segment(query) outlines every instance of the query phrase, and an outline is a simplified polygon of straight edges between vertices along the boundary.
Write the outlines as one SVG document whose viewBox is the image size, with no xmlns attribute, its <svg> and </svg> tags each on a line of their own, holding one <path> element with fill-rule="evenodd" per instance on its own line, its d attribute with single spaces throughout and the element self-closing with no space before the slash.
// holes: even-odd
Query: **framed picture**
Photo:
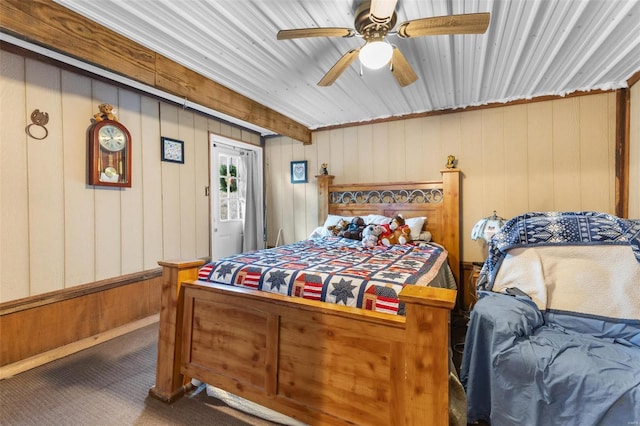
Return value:
<svg viewBox="0 0 640 426">
<path fill-rule="evenodd" d="M 307 160 L 303 161 L 293 161 L 289 164 L 291 164 L 291 183 L 307 183 Z"/>
<path fill-rule="evenodd" d="M 184 142 L 177 140 L 164 137 L 161 137 L 161 157 L 162 161 L 165 161 L 179 163 L 184 163 Z"/>
</svg>

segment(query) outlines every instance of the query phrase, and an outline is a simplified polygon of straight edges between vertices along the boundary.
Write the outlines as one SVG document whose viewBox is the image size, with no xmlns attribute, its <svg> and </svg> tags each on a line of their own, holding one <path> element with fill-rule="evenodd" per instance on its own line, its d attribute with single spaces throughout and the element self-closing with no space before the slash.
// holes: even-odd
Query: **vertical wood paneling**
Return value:
<svg viewBox="0 0 640 426">
<path fill-rule="evenodd" d="M 581 171 L 580 192 L 583 207 L 588 210 L 607 211 L 610 199 L 603 199 L 602 194 L 608 193 L 612 182 L 611 176 L 615 174 L 615 170 L 610 168 L 609 136 L 608 138 L 609 129 L 607 125 L 609 112 L 606 94 L 579 98 L 580 118 L 579 126 L 580 134 L 580 165 Z"/>
<path fill-rule="evenodd" d="M 321 132 L 317 133 L 312 133 L 312 145 L 317 146 L 317 165 L 324 163 L 328 164 L 328 171 L 330 175 L 336 175 L 336 165 L 330 162 L 330 152 L 329 148 L 330 144 L 330 132 Z M 271 140 L 268 140 L 265 148 L 269 147 Z"/>
<path fill-rule="evenodd" d="M 63 158 L 60 69 L 27 58 L 26 63 L 26 107 L 27 117 L 36 109 L 49 113 L 48 130 L 48 137 L 43 140 L 28 139 L 27 146 L 28 164 L 29 222 L 29 257 L 38 261 L 31 263 L 30 277 L 31 281 L 30 292 L 36 294 L 64 288 L 64 213 L 63 178 L 64 163 Z M 20 121 L 21 128 L 27 120 Z"/>
<path fill-rule="evenodd" d="M 527 115 L 528 121 L 527 132 L 528 136 L 527 155 L 529 175 L 528 188 L 529 205 L 531 210 L 546 211 L 553 210 L 555 196 L 554 154 L 553 147 L 552 116 L 552 109 L 553 103 L 550 101 L 534 103 L 527 106 Z"/>
<path fill-rule="evenodd" d="M 87 185 L 88 138 L 87 136 L 93 114 L 98 112 L 97 106 L 92 103 L 92 84 L 90 79 L 63 70 L 61 76 L 62 106 L 62 119 L 63 127 L 62 136 L 64 156 L 64 190 L 65 274 L 65 288 L 94 281 L 95 224 L 94 195 Z"/>
<path fill-rule="evenodd" d="M 289 183 L 292 190 L 291 217 L 291 222 L 284 221 L 287 226 L 288 230 L 287 234 L 293 237 L 288 242 L 298 241 L 306 238 L 307 234 L 306 230 L 307 224 L 306 220 L 307 216 L 306 210 L 308 207 L 305 201 L 313 198 L 310 190 L 307 196 L 307 189 L 314 189 L 317 187 L 313 184 L 315 180 L 313 171 L 310 167 L 310 162 L 307 163 L 308 168 L 307 173 L 308 183 L 294 184 Z M 306 159 L 304 145 L 287 138 L 287 142 L 291 149 L 291 155 L 292 161 L 301 161 Z"/>
<path fill-rule="evenodd" d="M 344 128 L 343 145 L 342 151 L 343 157 L 343 171 L 345 182 L 356 182 L 358 179 L 359 170 L 361 166 L 357 163 L 361 162 L 358 153 L 358 133 L 356 127 Z M 349 155 L 349 153 L 353 153 L 355 155 Z"/>
<path fill-rule="evenodd" d="M 207 127 L 207 118 L 197 113 L 194 118 L 195 138 L 195 189 L 195 206 L 196 242 L 196 257 L 200 258 L 208 256 L 210 252 L 210 216 L 209 211 L 210 197 L 205 196 L 205 187 L 209 186 L 209 143 Z"/>
<path fill-rule="evenodd" d="M 160 155 L 160 130 L 159 101 L 144 97 L 141 100 L 141 133 L 139 137 L 139 144 L 141 148 L 141 154 L 140 163 L 143 176 L 140 182 L 143 193 L 142 201 L 143 205 L 143 239 L 144 245 L 143 266 L 145 270 L 157 267 L 159 260 L 165 259 L 163 252 L 163 214 L 162 191 L 162 179 Z"/>
<path fill-rule="evenodd" d="M 630 134 L 629 187 L 629 218 L 640 218 L 640 83 L 636 83 L 630 88 L 631 94 Z"/>
<path fill-rule="evenodd" d="M 120 190 L 122 219 L 121 230 L 121 274 L 126 274 L 143 270 L 144 247 L 143 216 L 142 169 L 142 153 L 141 138 L 142 130 L 141 107 L 141 98 L 139 94 L 124 90 L 119 90 L 119 111 L 118 120 L 125 125 L 131 134 L 132 140 L 132 187 Z"/>
<path fill-rule="evenodd" d="M 381 160 L 389 163 L 389 181 L 393 182 L 406 181 L 406 169 L 407 165 L 406 158 L 405 119 L 401 121 L 393 121 L 388 124 L 389 146 L 389 156 L 385 159 Z"/>
<path fill-rule="evenodd" d="M 30 122 L 25 103 L 25 61 L 22 57 L 0 50 L 0 206 L 0 229 L 1 233 L 0 244 L 0 302 L 26 297 L 30 295 L 29 230 L 29 216 L 27 166 L 27 145 L 33 143 L 43 143 L 31 139 L 25 134 L 24 127 Z M 19 123 L 19 125 L 9 125 L 12 123 Z"/>
<path fill-rule="evenodd" d="M 577 206 L 581 206 L 581 193 L 580 189 L 581 173 L 580 162 L 579 99 L 573 98 L 553 102 L 553 172 L 555 177 L 554 182 L 554 210 L 573 210 Z"/>
<path fill-rule="evenodd" d="M 440 127 L 440 117 L 436 116 L 426 120 L 422 119 L 423 142 L 425 145 L 425 149 L 426 155 L 423 162 L 423 171 L 422 175 L 425 180 L 442 178 L 439 171 L 444 165 L 441 153 L 442 148 L 441 147 L 445 142 L 441 140 Z"/>
<path fill-rule="evenodd" d="M 495 108 L 482 111 L 482 130 L 483 164 L 484 164 L 483 173 L 484 186 L 482 192 L 485 210 L 490 214 L 495 210 L 499 212 L 505 212 L 505 185 L 506 181 L 504 171 L 506 162 L 505 158 L 504 135 L 504 108 Z"/>
<path fill-rule="evenodd" d="M 303 202 L 305 206 L 305 222 L 306 226 L 302 231 L 305 239 L 310 234 L 311 230 L 315 229 L 318 225 L 317 179 L 315 176 L 319 174 L 320 165 L 317 160 L 318 156 L 317 151 L 317 145 L 312 144 L 304 145 L 304 158 L 308 160 L 309 174 L 309 180 L 310 184 L 306 185 L 306 198 Z M 293 141 L 294 145 L 299 142 Z"/>
<path fill-rule="evenodd" d="M 194 258 L 196 255 L 196 229 L 195 210 L 196 204 L 195 171 L 196 169 L 194 117 L 194 113 L 183 109 L 178 109 L 178 139 L 184 141 L 185 153 L 185 164 L 175 164 L 178 166 L 179 178 L 180 222 L 179 228 L 180 236 L 180 257 L 184 259 Z"/>
<path fill-rule="evenodd" d="M 527 151 L 528 147 L 527 130 L 527 109 L 526 105 L 518 105 L 511 107 L 502 109 L 504 113 L 504 141 L 503 139 L 505 157 L 504 170 L 504 174 L 509 177 L 504 180 L 505 200 L 508 200 L 500 211 L 501 215 L 511 216 L 529 211 L 528 194 L 521 188 L 526 188 L 528 184 L 528 174 Z"/>
<path fill-rule="evenodd" d="M 294 187 L 306 184 L 291 184 L 290 162 L 299 160 L 293 156 L 293 143 L 290 138 L 286 137 L 281 140 L 280 147 L 281 165 L 280 171 L 276 170 L 276 174 L 278 175 L 281 188 L 282 199 L 282 204 L 283 210 L 281 216 L 281 222 L 279 228 L 282 228 L 282 238 L 281 243 L 287 244 L 296 241 L 295 228 L 295 220 L 294 218 L 295 210 L 302 208 L 295 202 L 303 203 L 303 200 L 296 200 L 294 191 Z"/>
<path fill-rule="evenodd" d="M 329 143 L 328 147 L 329 155 L 329 159 L 328 164 L 332 167 L 332 172 L 336 177 L 335 182 L 338 183 L 338 182 L 342 183 L 346 182 L 345 173 L 345 167 L 357 167 L 356 160 L 355 162 L 356 155 L 350 156 L 347 149 L 345 148 L 344 137 L 344 129 L 335 129 L 329 131 Z"/>
<path fill-rule="evenodd" d="M 371 165 L 375 170 L 373 182 L 389 182 L 391 177 L 390 170 L 392 166 L 388 160 L 392 156 L 393 152 L 390 146 L 388 128 L 388 123 L 386 122 L 371 124 L 373 136 L 373 155 L 375 160 Z M 336 172 L 332 173 L 336 176 L 334 183 L 345 183 Z"/>
<path fill-rule="evenodd" d="M 440 162 L 440 168 L 445 168 L 447 155 L 454 155 L 459 160 L 462 148 L 460 114 L 448 114 L 440 116 L 441 136 L 441 150 L 437 158 Z M 436 180 L 440 178 L 437 168 L 435 167 L 429 170 L 429 180 Z"/>
<path fill-rule="evenodd" d="M 372 126 L 357 126 L 357 139 L 358 165 L 356 169 L 358 170 L 358 182 L 374 182 L 374 177 L 377 172 L 381 157 L 374 151 L 373 147 Z M 330 175 L 332 173 L 330 169 L 329 171 Z"/>
<path fill-rule="evenodd" d="M 462 259 L 482 259 L 484 255 L 484 241 L 472 241 L 469 236 L 473 225 L 480 219 L 492 214 L 484 204 L 482 175 L 483 171 L 483 159 L 482 155 L 483 149 L 480 137 L 482 133 L 482 111 L 472 111 L 471 112 L 454 114 L 460 122 L 461 146 L 460 155 L 458 159 L 458 166 L 462 171 L 463 178 L 462 183 L 462 198 L 461 215 L 463 224 L 462 233 L 463 248 L 469 256 Z"/>
<path fill-rule="evenodd" d="M 415 181 L 420 179 L 424 174 L 424 166 L 425 158 L 423 137 L 422 130 L 422 120 L 418 119 L 414 119 L 405 121 L 405 138 L 404 142 L 406 149 L 404 150 L 406 169 L 406 180 Z"/>
<path fill-rule="evenodd" d="M 123 189 L 119 188 L 94 186 L 93 187 L 95 208 L 95 281 L 119 275 L 121 270 L 121 216 L 122 212 L 120 195 Z M 100 81 L 93 81 L 93 103 L 96 113 L 99 104 L 108 103 L 114 106 L 116 117 L 121 113 L 118 102 L 118 89 L 111 85 Z"/>
<path fill-rule="evenodd" d="M 163 255 L 168 259 L 176 259 L 180 258 L 181 239 L 180 230 L 181 219 L 180 215 L 181 211 L 180 206 L 180 170 L 181 164 L 168 162 L 162 162 L 161 168 L 162 180 L 163 241 Z M 178 108 L 161 103 L 160 106 L 161 130 L 161 136 L 179 139 Z"/>
</svg>

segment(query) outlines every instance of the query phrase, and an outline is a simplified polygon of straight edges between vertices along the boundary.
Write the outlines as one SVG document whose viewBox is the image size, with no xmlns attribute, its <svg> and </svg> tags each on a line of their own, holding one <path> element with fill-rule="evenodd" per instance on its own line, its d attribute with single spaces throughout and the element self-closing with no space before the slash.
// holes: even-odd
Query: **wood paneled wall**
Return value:
<svg viewBox="0 0 640 426">
<path fill-rule="evenodd" d="M 154 268 L 161 259 L 209 256 L 209 199 L 204 195 L 208 182 L 208 131 L 260 146 L 260 136 L 168 103 L 42 62 L 0 50 L 0 137 L 1 141 L 0 162 L 1 243 L 0 258 L 0 303 Z M 133 141 L 133 162 L 132 187 L 127 189 L 93 187 L 86 184 L 87 131 L 98 105 L 105 102 L 116 106 L 118 119 L 129 128 Z M 161 135 L 185 141 L 185 165 L 160 161 L 160 139 Z M 49 113 L 48 137 L 42 141 L 29 137 L 24 130 L 34 109 Z"/>
<path fill-rule="evenodd" d="M 529 211 L 576 210 L 594 210 L 615 213 L 615 92 L 516 105 L 350 127 L 314 132 L 312 146 L 303 146 L 288 138 L 269 139 L 266 144 L 266 168 L 268 187 L 268 244 L 274 245 L 280 228 L 286 243 L 304 238 L 317 226 L 315 178 L 320 164 L 325 162 L 336 183 L 379 182 L 439 179 L 439 170 L 445 166 L 447 154 L 454 154 L 463 173 L 462 194 L 463 245 L 462 259 L 466 262 L 485 260 L 483 242 L 470 240 L 470 232 L 476 221 L 497 211 L 505 219 Z M 293 185 L 289 183 L 289 164 L 290 160 L 308 160 L 311 177 L 309 183 Z"/>
<path fill-rule="evenodd" d="M 631 95 L 630 122 L 629 180 L 629 218 L 640 218 L 640 82 L 636 82 L 630 89 Z"/>
</svg>

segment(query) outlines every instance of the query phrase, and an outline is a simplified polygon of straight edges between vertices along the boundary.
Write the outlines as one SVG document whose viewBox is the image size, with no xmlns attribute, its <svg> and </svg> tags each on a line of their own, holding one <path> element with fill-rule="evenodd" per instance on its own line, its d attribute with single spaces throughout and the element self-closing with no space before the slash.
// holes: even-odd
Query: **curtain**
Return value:
<svg viewBox="0 0 640 426">
<path fill-rule="evenodd" d="M 247 151 L 245 155 L 241 156 L 242 167 L 245 175 L 245 185 L 240 189 L 245 191 L 244 195 L 246 202 L 245 207 L 244 228 L 242 246 L 242 251 L 245 252 L 264 248 L 264 217 L 263 194 L 262 190 L 263 186 L 263 176 L 256 171 L 261 170 L 259 155 L 254 151 Z"/>
</svg>

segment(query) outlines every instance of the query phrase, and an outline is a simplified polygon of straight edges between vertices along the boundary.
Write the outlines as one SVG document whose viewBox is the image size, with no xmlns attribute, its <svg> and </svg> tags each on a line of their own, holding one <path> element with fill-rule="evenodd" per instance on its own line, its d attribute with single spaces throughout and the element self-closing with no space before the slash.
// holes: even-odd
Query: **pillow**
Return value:
<svg viewBox="0 0 640 426">
<path fill-rule="evenodd" d="M 411 233 L 411 238 L 414 240 L 419 240 L 422 229 L 426 220 L 426 217 L 414 217 L 412 218 L 405 219 L 405 224 L 410 227 Z"/>
<path fill-rule="evenodd" d="M 388 217 L 382 215 L 374 214 L 370 214 L 363 218 L 365 222 L 365 224 L 374 224 L 379 225 L 384 224 L 388 224 L 390 223 L 392 219 Z"/>
</svg>

